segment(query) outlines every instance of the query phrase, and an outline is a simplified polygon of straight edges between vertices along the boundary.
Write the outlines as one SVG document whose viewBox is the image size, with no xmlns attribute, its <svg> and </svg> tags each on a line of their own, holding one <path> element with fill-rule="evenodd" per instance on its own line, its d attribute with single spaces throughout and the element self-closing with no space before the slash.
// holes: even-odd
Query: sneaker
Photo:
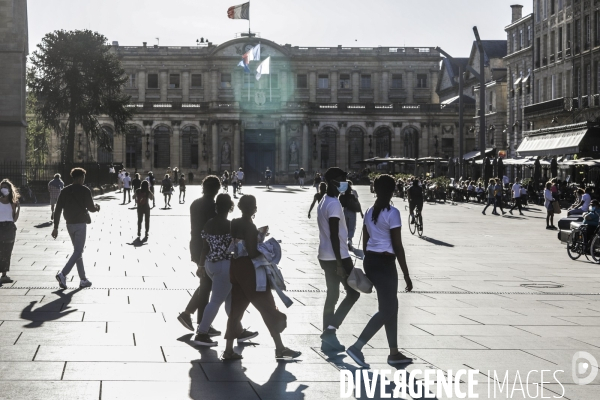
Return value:
<svg viewBox="0 0 600 400">
<path fill-rule="evenodd" d="M 216 336 L 220 336 L 222 332 L 215 329 L 211 326 L 210 327 L 208 333 L 208 335 L 212 337 Z"/>
<path fill-rule="evenodd" d="M 197 345 L 209 347 L 213 347 L 218 345 L 218 342 L 212 340 L 208 334 L 204 333 L 200 333 L 195 336 L 191 341 L 193 343 Z"/>
<path fill-rule="evenodd" d="M 388 364 L 395 364 L 412 363 L 413 359 L 409 357 L 406 357 L 406 356 L 399 352 L 398 354 L 394 355 L 389 355 L 387 359 Z"/>
<path fill-rule="evenodd" d="M 350 346 L 346 351 L 347 354 L 360 366 L 365 368 L 369 368 L 369 364 L 366 363 L 362 351 L 359 350 L 353 346 Z"/>
<path fill-rule="evenodd" d="M 14 282 L 9 276 L 5 275 L 0 278 L 0 283 L 12 283 Z"/>
<path fill-rule="evenodd" d="M 511 210 L 508 212 L 512 215 L 513 215 L 513 211 Z"/>
<path fill-rule="evenodd" d="M 554 229 L 550 226 L 548 226 L 547 225 L 546 230 L 552 230 Z"/>
<path fill-rule="evenodd" d="M 345 346 L 341 345 L 339 348 L 333 347 L 327 343 L 323 341 L 322 342 L 321 347 L 321 351 L 324 353 L 339 353 L 345 351 Z"/>
<path fill-rule="evenodd" d="M 258 332 L 253 332 L 249 331 L 246 329 L 245 328 L 240 336 L 238 336 L 237 341 L 238 343 L 247 341 L 258 336 Z"/>
<path fill-rule="evenodd" d="M 332 329 L 326 329 L 320 336 L 322 342 L 329 346 L 330 351 L 334 351 L 341 352 L 345 350 L 345 348 L 339 341 L 336 335 L 336 330 Z"/>
<path fill-rule="evenodd" d="M 485 215 L 486 215 L 484 210 L 483 212 L 482 210 L 482 214 Z"/>
<path fill-rule="evenodd" d="M 86 279 L 84 279 L 80 281 L 80 288 L 85 288 L 90 287 L 92 286 L 92 282 Z"/>
<path fill-rule="evenodd" d="M 194 331 L 193 323 L 191 317 L 191 315 L 187 313 L 180 313 L 177 319 L 185 328 L 191 331 Z"/>
<path fill-rule="evenodd" d="M 65 289 L 67 289 L 66 278 L 62 273 L 63 272 L 59 272 L 56 276 L 56 280 L 57 280 L 60 287 L 60 288 Z"/>
</svg>

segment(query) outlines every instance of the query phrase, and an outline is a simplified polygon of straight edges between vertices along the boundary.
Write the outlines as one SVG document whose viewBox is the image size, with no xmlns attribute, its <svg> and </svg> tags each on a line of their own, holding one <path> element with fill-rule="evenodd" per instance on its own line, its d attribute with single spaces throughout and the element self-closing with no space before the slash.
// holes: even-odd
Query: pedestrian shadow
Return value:
<svg viewBox="0 0 600 400">
<path fill-rule="evenodd" d="M 443 241 L 432 238 L 426 236 L 422 236 L 421 239 L 428 242 L 433 244 L 437 246 L 450 247 L 455 247 L 454 245 Z"/>
<path fill-rule="evenodd" d="M 122 198 L 119 196 L 120 197 L 109 195 L 103 195 L 105 196 L 101 196 L 95 197 L 94 201 L 95 200 L 100 201 L 109 201 Z"/>
<path fill-rule="evenodd" d="M 62 288 L 52 293 L 60 297 L 48 303 L 47 303 L 33 311 L 33 307 L 37 302 L 33 301 L 23 309 L 20 315 L 21 319 L 32 321 L 23 327 L 27 328 L 37 328 L 42 326 L 44 322 L 49 322 L 58 320 L 73 312 L 78 311 L 75 309 L 67 310 L 68 306 L 72 300 L 73 295 L 74 295 L 83 289 L 79 288 L 66 293 Z"/>
<path fill-rule="evenodd" d="M 147 244 L 147 238 L 139 239 L 141 238 L 137 237 L 130 243 L 126 243 L 129 245 L 136 247 L 141 247 Z"/>
<path fill-rule="evenodd" d="M 34 227 L 39 229 L 40 228 L 45 228 L 50 227 L 54 224 L 53 223 L 52 221 L 48 221 L 34 226 Z"/>
</svg>

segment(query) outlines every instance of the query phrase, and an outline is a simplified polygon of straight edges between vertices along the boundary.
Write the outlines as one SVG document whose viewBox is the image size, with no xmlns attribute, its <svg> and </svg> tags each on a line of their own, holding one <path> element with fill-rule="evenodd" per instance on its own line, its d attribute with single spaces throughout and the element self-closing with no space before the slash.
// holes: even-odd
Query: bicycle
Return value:
<svg viewBox="0 0 600 400">
<path fill-rule="evenodd" d="M 572 260 L 576 260 L 583 255 L 589 260 L 588 253 L 595 263 L 600 263 L 600 229 L 596 228 L 591 240 L 586 240 L 586 226 L 584 225 L 572 230 L 567 240 L 567 254 Z"/>
<path fill-rule="evenodd" d="M 422 237 L 423 233 L 423 221 L 421 213 L 421 211 L 419 211 L 419 208 L 415 208 L 416 214 L 415 216 L 412 212 L 409 215 L 409 228 L 410 232 L 414 235 L 416 231 L 417 232 L 419 237 Z M 409 207 L 405 206 L 405 210 Z"/>
</svg>

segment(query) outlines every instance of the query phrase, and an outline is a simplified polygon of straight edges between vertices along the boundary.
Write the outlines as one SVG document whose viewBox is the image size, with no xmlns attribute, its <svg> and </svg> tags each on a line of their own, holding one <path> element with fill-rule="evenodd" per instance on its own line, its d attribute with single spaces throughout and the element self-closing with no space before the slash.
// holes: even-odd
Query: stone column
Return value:
<svg viewBox="0 0 600 400">
<path fill-rule="evenodd" d="M 333 103 L 337 102 L 338 78 L 338 72 L 333 70 L 330 74 L 330 92 L 331 100 L 329 100 Z"/>
<path fill-rule="evenodd" d="M 402 123 L 398 122 L 394 122 L 393 124 L 394 132 L 392 142 L 392 147 L 391 145 L 393 156 L 396 157 L 404 157 L 403 150 L 403 146 L 401 138 L 401 131 Z"/>
<path fill-rule="evenodd" d="M 290 101 L 289 96 L 290 98 L 289 84 L 288 79 L 288 75 L 287 71 L 283 70 L 280 73 L 279 83 L 280 91 L 280 100 L 281 102 L 285 102 Z"/>
<path fill-rule="evenodd" d="M 306 172 L 310 170 L 309 162 L 310 158 L 309 153 L 309 130 L 308 121 L 304 120 L 302 123 L 302 152 L 301 165 L 300 167 L 305 169 Z"/>
<path fill-rule="evenodd" d="M 168 77 L 167 70 L 160 70 L 159 73 L 159 78 L 160 96 L 160 100 L 161 102 L 165 102 L 167 101 L 167 97 Z"/>
<path fill-rule="evenodd" d="M 182 101 L 184 102 L 188 102 L 189 100 L 189 94 L 191 82 L 190 81 L 190 72 L 188 71 L 183 71 L 182 74 L 182 80 L 181 84 L 182 90 Z"/>
<path fill-rule="evenodd" d="M 144 131 L 144 136 L 142 140 L 142 156 L 143 160 L 142 163 L 142 167 L 144 171 L 148 171 L 152 169 L 153 165 L 153 155 L 152 132 L 152 127 L 153 121 L 143 121 Z M 149 151 L 150 158 L 146 158 L 146 151 Z"/>
<path fill-rule="evenodd" d="M 389 79 L 389 72 L 385 70 L 382 74 L 381 85 L 381 97 L 380 101 L 384 103 L 389 102 L 389 86 L 390 88 Z"/>
<path fill-rule="evenodd" d="M 374 72 L 372 76 L 373 94 L 373 102 L 376 103 L 380 102 L 381 86 L 380 79 L 380 75 L 378 72 Z"/>
<path fill-rule="evenodd" d="M 139 69 L 137 78 L 138 92 L 138 101 L 141 102 L 145 102 L 146 77 L 146 71 L 144 70 L 140 70 Z"/>
<path fill-rule="evenodd" d="M 317 81 L 316 76 L 316 72 L 314 71 L 310 71 L 309 74 L 309 80 L 308 84 L 309 88 L 309 102 L 316 102 Z"/>
<path fill-rule="evenodd" d="M 212 130 L 211 145 L 212 150 L 211 167 L 213 174 L 218 173 L 219 169 L 218 150 L 218 125 L 217 121 L 212 120 L 211 123 Z"/>
<path fill-rule="evenodd" d="M 280 170 L 282 173 L 286 173 L 288 169 L 287 152 L 287 134 L 286 125 L 287 121 L 281 119 L 280 124 Z M 287 176 L 284 176 L 283 179 L 287 179 Z"/>
<path fill-rule="evenodd" d="M 429 77 L 430 87 L 429 87 L 431 94 L 431 104 L 438 104 L 439 102 L 439 97 L 436 91 L 438 79 L 438 75 L 437 71 L 431 70 L 429 73 L 430 79 Z"/>
<path fill-rule="evenodd" d="M 173 132 L 171 136 L 170 143 L 170 160 L 169 164 L 171 165 L 172 169 L 175 167 L 181 167 L 180 156 L 180 127 L 181 121 L 171 121 L 172 130 Z"/>
<path fill-rule="evenodd" d="M 337 150 L 339 158 L 338 164 L 341 168 L 347 171 L 349 170 L 348 161 L 348 150 L 346 134 L 347 122 L 338 122 L 339 132 L 339 146 Z"/>
<path fill-rule="evenodd" d="M 360 78 L 360 76 L 359 72 L 353 72 L 352 75 L 352 80 L 351 84 L 352 90 L 352 102 L 354 103 L 358 103 L 359 101 Z"/>
<path fill-rule="evenodd" d="M 234 126 L 233 149 L 233 158 L 231 168 L 234 172 L 237 168 L 242 167 L 241 158 L 241 143 L 240 122 L 236 121 Z"/>
<path fill-rule="evenodd" d="M 370 150 L 373 154 L 373 156 L 376 156 L 375 151 L 375 141 L 373 137 L 373 135 L 374 127 L 375 123 L 370 121 L 366 122 L 367 132 L 367 134 L 365 138 L 365 145 L 363 146 L 364 150 L 363 158 L 368 158 Z M 369 148 L 369 142 L 373 145 Z"/>
<path fill-rule="evenodd" d="M 210 76 L 210 82 L 211 92 L 210 101 L 217 101 L 218 99 L 218 71 L 216 70 L 212 70 Z"/>
<path fill-rule="evenodd" d="M 311 171 L 314 172 L 320 169 L 320 153 L 321 149 L 320 142 L 318 136 L 318 132 L 320 124 L 318 121 L 311 121 L 313 146 L 313 154 L 316 149 L 317 158 L 316 159 L 311 155 L 312 163 L 312 167 Z M 321 171 L 322 173 L 325 171 Z"/>
<path fill-rule="evenodd" d="M 414 95 L 413 95 L 415 83 L 414 80 L 414 71 L 410 70 L 406 72 L 407 80 L 406 86 L 407 90 L 407 103 L 410 104 L 414 103 Z"/>
<path fill-rule="evenodd" d="M 232 78 L 233 78 L 234 99 L 236 102 L 240 102 L 242 97 L 243 75 L 241 74 L 243 74 L 242 70 L 239 68 L 234 71 Z"/>
</svg>

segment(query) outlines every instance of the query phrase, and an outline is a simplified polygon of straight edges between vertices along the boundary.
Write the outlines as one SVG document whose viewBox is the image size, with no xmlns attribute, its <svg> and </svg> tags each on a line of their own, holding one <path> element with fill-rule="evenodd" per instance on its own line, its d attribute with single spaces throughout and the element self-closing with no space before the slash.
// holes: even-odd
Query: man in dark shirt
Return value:
<svg viewBox="0 0 600 400">
<path fill-rule="evenodd" d="M 407 194 L 409 205 L 410 214 L 413 214 L 415 208 L 417 208 L 422 216 L 422 210 L 424 201 L 423 194 L 423 189 L 419 185 L 419 179 L 414 179 L 412 187 L 408 188 Z"/>
<path fill-rule="evenodd" d="M 191 255 L 191 261 L 198 265 L 201 258 L 203 247 L 203 240 L 201 234 L 206 223 L 210 219 L 216 216 L 215 206 L 215 198 L 219 191 L 221 186 L 221 182 L 217 176 L 211 175 L 205 178 L 202 183 L 203 191 L 203 196 L 192 203 L 190 207 L 191 229 L 190 251 Z M 191 315 L 198 310 L 197 322 L 202 321 L 204 310 L 209 301 L 210 293 L 212 289 L 212 280 L 207 276 L 203 267 L 198 266 L 197 275 L 200 279 L 200 286 L 195 291 L 184 312 L 180 313 L 178 320 L 189 330 L 194 330 Z M 222 333 L 211 327 L 208 332 L 209 336 L 217 336 Z"/>
<path fill-rule="evenodd" d="M 76 263 L 78 274 L 80 278 L 80 288 L 90 287 L 93 284 L 86 278 L 82 255 L 84 249 L 86 238 L 86 230 L 87 224 L 91 222 L 88 212 L 97 212 L 101 210 L 99 204 L 94 204 L 91 192 L 84 184 L 86 171 L 81 168 L 73 168 L 70 174 L 73 179 L 73 184 L 65 187 L 61 192 L 57 201 L 55 213 L 54 228 L 51 235 L 55 240 L 58 235 L 58 228 L 63 210 L 67 226 L 67 230 L 70 236 L 74 249 L 74 251 L 61 272 L 55 275 L 61 289 L 67 289 L 66 278 Z"/>
</svg>

